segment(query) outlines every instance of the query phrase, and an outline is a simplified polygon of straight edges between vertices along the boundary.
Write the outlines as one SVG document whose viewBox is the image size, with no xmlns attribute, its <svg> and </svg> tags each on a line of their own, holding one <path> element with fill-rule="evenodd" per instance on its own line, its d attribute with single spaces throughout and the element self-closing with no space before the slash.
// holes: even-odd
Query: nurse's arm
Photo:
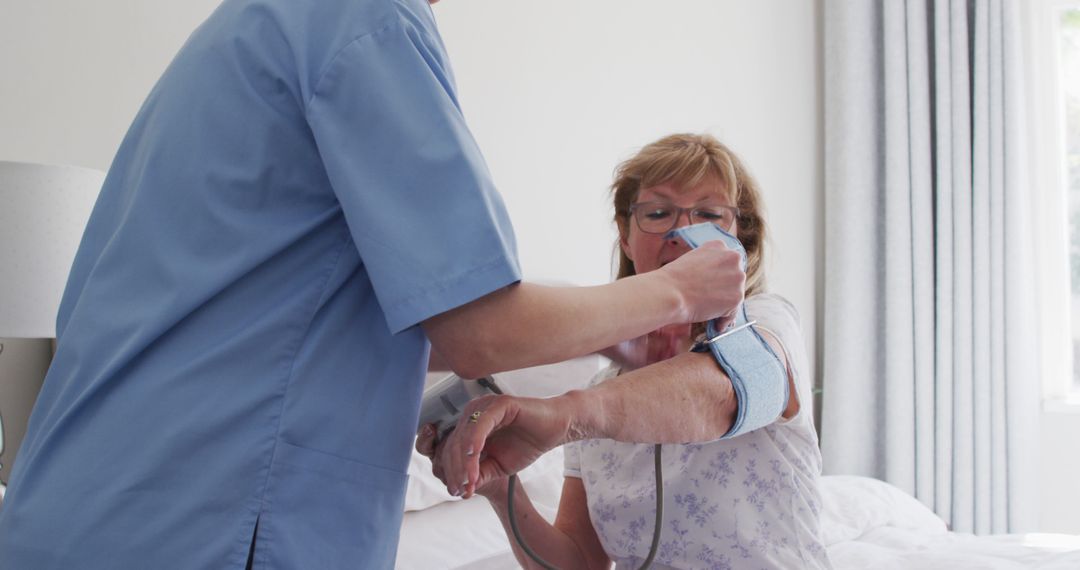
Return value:
<svg viewBox="0 0 1080 570">
<path fill-rule="evenodd" d="M 443 358 L 439 352 L 433 348 L 430 352 L 428 367 L 428 372 L 437 372 L 450 371 L 451 367 L 445 358 Z"/>
<path fill-rule="evenodd" d="M 556 362 L 598 351 L 626 339 L 645 334 L 678 318 L 681 303 L 675 289 L 658 281 L 624 279 L 609 285 L 593 287 L 552 287 L 527 283 L 519 283 L 499 290 L 472 302 L 424 321 L 422 325 L 432 344 L 432 357 L 462 377 L 475 378 L 497 372 Z"/>
<path fill-rule="evenodd" d="M 443 358 L 450 369 L 462 377 L 475 378 L 497 372 L 557 362 L 600 351 L 625 340 L 640 336 L 672 323 L 699 322 L 732 314 L 742 299 L 742 283 L 726 283 L 745 278 L 741 271 L 732 271 L 740 262 L 738 254 L 717 243 L 709 243 L 690 252 L 660 269 L 618 280 L 608 285 L 588 287 L 554 287 L 525 283 L 508 286 L 464 305 L 427 319 L 422 325 L 433 346 L 433 352 Z"/>
</svg>

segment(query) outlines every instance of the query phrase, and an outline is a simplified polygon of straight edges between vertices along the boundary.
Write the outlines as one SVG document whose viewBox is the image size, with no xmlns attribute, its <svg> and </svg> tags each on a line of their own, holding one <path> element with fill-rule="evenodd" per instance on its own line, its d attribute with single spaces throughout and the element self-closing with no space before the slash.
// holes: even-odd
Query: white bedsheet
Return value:
<svg viewBox="0 0 1080 570">
<path fill-rule="evenodd" d="M 517 568 L 516 564 L 500 522 L 484 498 L 478 497 L 464 501 L 448 501 L 421 511 L 406 512 L 401 531 L 396 568 L 422 570 L 461 568 Z M 563 462 L 561 448 L 545 455 L 519 475 L 519 479 L 540 514 L 549 520 L 554 519 L 561 491 Z M 486 559 L 494 559 L 494 565 L 483 565 Z"/>
<path fill-rule="evenodd" d="M 943 522 L 919 502 L 891 485 L 868 478 L 844 476 L 827 476 L 822 479 L 823 511 L 822 521 L 824 538 L 836 570 L 892 569 L 947 570 L 985 569 L 994 570 L 1033 568 L 1049 570 L 1080 570 L 1080 536 L 1031 534 L 1017 535 L 976 536 L 947 531 Z M 473 570 L 498 570 L 518 568 L 501 525 L 483 498 L 466 501 L 446 502 L 424 510 L 405 513 L 396 566 L 400 570 L 464 569 Z M 554 517 L 562 484 L 562 450 L 554 450 L 521 475 L 522 481 L 541 514 L 551 521 Z"/>
<path fill-rule="evenodd" d="M 960 569 L 1007 570 L 1026 568 L 1073 570 L 1080 569 L 1080 537 L 1061 535 L 1001 535 L 981 536 L 959 533 L 927 533 L 915 530 L 890 527 L 881 527 L 870 531 L 854 540 L 844 541 L 828 547 L 835 569 L 841 570 L 867 568 L 890 570 L 927 569 L 956 570 Z"/>
</svg>

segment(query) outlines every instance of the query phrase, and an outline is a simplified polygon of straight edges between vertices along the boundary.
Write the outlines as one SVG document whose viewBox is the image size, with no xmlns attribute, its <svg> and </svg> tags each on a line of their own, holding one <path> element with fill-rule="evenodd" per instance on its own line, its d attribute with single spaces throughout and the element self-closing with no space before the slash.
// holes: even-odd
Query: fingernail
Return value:
<svg viewBox="0 0 1080 570">
<path fill-rule="evenodd" d="M 471 447 L 466 450 L 466 456 L 471 456 L 474 454 L 474 450 Z"/>
</svg>

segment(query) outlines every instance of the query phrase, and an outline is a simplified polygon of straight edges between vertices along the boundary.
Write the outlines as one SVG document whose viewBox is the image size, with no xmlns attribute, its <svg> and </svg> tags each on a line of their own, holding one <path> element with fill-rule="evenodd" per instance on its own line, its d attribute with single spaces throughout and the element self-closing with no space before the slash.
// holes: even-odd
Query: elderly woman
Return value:
<svg viewBox="0 0 1080 570">
<path fill-rule="evenodd" d="M 562 568 L 638 568 L 649 554 L 656 508 L 653 444 L 660 444 L 665 506 L 654 568 L 829 568 L 820 533 L 818 480 L 821 462 L 809 407 L 799 402 L 800 386 L 809 381 L 797 313 L 785 299 L 764 293 L 763 252 L 766 230 L 758 187 L 735 154 L 708 135 L 671 135 L 649 145 L 618 167 L 613 185 L 615 220 L 619 228 L 620 278 L 657 269 L 685 254 L 690 248 L 670 230 L 691 224 L 711 222 L 738 238 L 746 250 L 745 274 L 734 252 L 729 278 L 716 285 L 732 292 L 733 310 L 744 297 L 748 316 L 786 370 L 788 404 L 769 425 L 730 437 L 738 403 L 730 379 L 709 353 L 689 350 L 703 329 L 701 323 L 666 327 L 608 352 L 616 363 L 599 374 L 588 388 L 545 400 L 502 396 L 474 400 L 466 411 L 473 421 L 464 420 L 445 442 L 437 442 L 429 425 L 422 430 L 416 447 L 433 458 L 433 468 L 454 494 L 486 496 L 511 535 L 507 477 L 549 449 L 565 443 L 565 479 L 557 517 L 552 526 L 539 516 L 520 486 L 514 492 L 515 517 L 525 543 L 547 562 Z M 510 535 L 518 559 L 524 567 L 538 567 Z"/>
</svg>

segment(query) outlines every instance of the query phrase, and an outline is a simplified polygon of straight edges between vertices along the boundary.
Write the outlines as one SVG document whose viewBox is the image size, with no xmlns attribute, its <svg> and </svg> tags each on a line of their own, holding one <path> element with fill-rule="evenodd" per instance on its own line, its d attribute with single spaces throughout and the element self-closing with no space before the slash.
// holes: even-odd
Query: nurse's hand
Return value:
<svg viewBox="0 0 1080 570">
<path fill-rule="evenodd" d="M 498 493 L 502 480 L 530 465 L 544 453 L 568 441 L 570 426 L 569 416 L 557 406 L 554 399 L 525 398 L 502 395 L 477 398 L 467 405 L 457 426 L 444 442 L 434 442 L 434 432 L 424 434 L 423 429 L 417 440 L 417 450 L 432 458 L 434 474 L 445 483 L 450 494 L 467 498 L 479 492 L 491 496 Z"/>
<path fill-rule="evenodd" d="M 717 318 L 727 322 L 735 317 L 736 310 L 743 300 L 746 276 L 741 266 L 741 255 L 717 240 L 705 243 L 654 271 L 641 275 L 661 274 L 668 278 L 673 286 L 681 295 L 686 314 L 682 322 L 702 322 Z"/>
</svg>

